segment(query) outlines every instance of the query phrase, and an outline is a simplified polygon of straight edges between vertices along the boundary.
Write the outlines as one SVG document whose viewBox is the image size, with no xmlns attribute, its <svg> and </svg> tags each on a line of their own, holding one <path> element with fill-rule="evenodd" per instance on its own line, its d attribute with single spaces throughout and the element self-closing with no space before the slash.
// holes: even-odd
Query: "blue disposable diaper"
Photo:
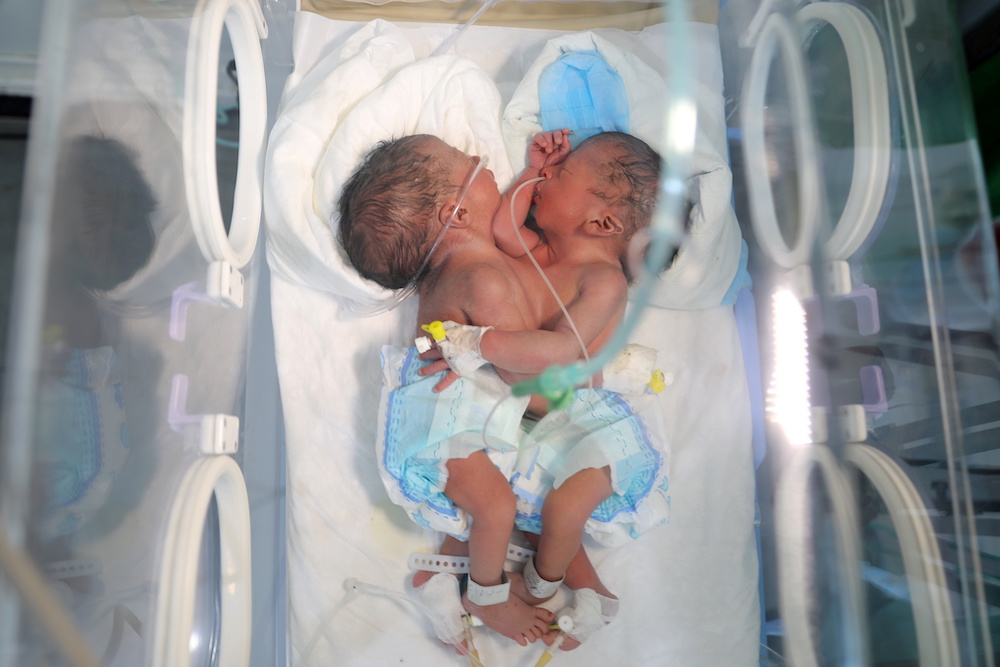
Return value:
<svg viewBox="0 0 1000 667">
<path fill-rule="evenodd" d="M 568 52 L 544 69 L 539 80 L 539 97 L 542 128 L 547 131 L 568 128 L 574 132 L 574 145 L 578 145 L 588 137 L 606 131 L 629 132 L 629 111 L 626 91 L 622 78 L 597 51 Z"/>
<path fill-rule="evenodd" d="M 71 349 L 61 376 L 48 378 L 41 386 L 37 430 L 38 444 L 34 453 L 35 463 L 44 473 L 45 507 L 40 523 L 40 532 L 45 540 L 71 532 L 104 505 L 129 453 L 129 444 L 122 386 L 118 371 L 116 354 L 110 346 L 91 349 Z"/>
</svg>

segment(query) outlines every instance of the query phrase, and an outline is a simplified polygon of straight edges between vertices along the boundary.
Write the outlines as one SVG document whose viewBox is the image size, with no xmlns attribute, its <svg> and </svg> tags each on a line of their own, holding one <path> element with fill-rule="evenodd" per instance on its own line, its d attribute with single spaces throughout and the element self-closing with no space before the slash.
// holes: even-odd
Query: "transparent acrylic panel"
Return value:
<svg viewBox="0 0 1000 667">
<path fill-rule="evenodd" d="M 217 49 L 195 40 L 199 2 L 82 1 L 49 5 L 41 48 L 45 54 L 34 101 L 4 400 L 0 493 L 6 540 L 43 573 L 91 654 L 109 665 L 155 664 L 154 639 L 165 620 L 166 601 L 186 587 L 170 579 L 183 529 L 193 530 L 205 581 L 195 596 L 194 636 L 218 637 L 219 522 L 214 500 L 205 528 L 195 515 L 171 525 L 172 508 L 182 500 L 179 487 L 194 462 L 225 455 L 243 466 L 246 455 L 247 363 L 262 255 L 254 250 L 256 227 L 239 239 L 231 221 L 245 173 L 241 143 L 262 162 L 262 154 L 239 124 L 240 103 L 252 105 L 265 120 L 264 79 L 239 86 L 230 33 L 241 28 L 234 5 L 215 37 Z M 32 664 L 51 625 L 32 616 L 36 600 L 20 596 L 11 580 L 0 576 L 0 665 Z M 191 161 L 205 158 L 217 201 L 208 200 L 207 214 L 192 202 Z M 201 74 L 214 72 L 219 91 L 204 109 L 187 107 L 195 96 L 192 63 Z M 239 263 L 211 252 L 205 236 L 241 243 Z M 192 664 L 214 664 L 220 648 L 209 643 L 191 654 Z M 214 130 L 201 144 L 188 136 L 193 113 Z M 256 225 L 260 197 L 249 200 L 240 225 Z M 252 20 L 240 39 L 254 44 L 261 38 Z M 276 409 L 275 387 L 260 413 Z"/>
<path fill-rule="evenodd" d="M 994 664 L 996 618 L 991 606 L 998 490 L 989 480 L 999 464 L 996 434 L 1000 389 L 997 326 L 998 267 L 993 224 L 987 207 L 960 41 L 948 3 L 867 2 L 727 3 L 720 18 L 732 130 L 738 213 L 749 241 L 769 401 L 769 456 L 760 475 L 778 490 L 773 517 L 778 538 L 764 546 L 765 559 L 778 560 L 767 617 L 783 621 L 787 635 L 773 641 L 792 657 L 817 654 L 822 665 L 861 659 L 876 664 Z M 779 409 L 790 332 L 803 353 L 790 362 L 799 374 L 797 416 L 809 424 L 808 437 L 791 438 Z M 805 330 L 801 333 L 768 302 L 773 294 L 791 294 Z M 787 168 L 788 180 L 756 178 L 763 154 Z M 808 520 L 782 506 L 783 499 L 813 499 Z M 764 69 L 751 64 L 770 39 L 782 45 Z M 843 494 L 832 493 L 827 474 L 846 480 Z M 754 98 L 755 83 L 764 77 L 767 93 Z M 804 249 L 793 247 L 803 233 L 814 235 Z M 808 622 L 789 616 L 793 610 L 808 610 Z M 795 36 L 780 42 L 776 25 Z M 811 160 L 787 146 L 805 146 Z M 793 563 L 801 557 L 813 564 L 802 569 Z M 761 134 L 763 150 L 749 150 Z"/>
</svg>

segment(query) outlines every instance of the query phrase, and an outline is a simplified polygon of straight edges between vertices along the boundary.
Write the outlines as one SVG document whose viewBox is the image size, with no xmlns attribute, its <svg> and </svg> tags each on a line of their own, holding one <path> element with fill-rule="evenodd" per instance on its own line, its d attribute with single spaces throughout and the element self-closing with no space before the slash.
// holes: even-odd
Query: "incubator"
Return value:
<svg viewBox="0 0 1000 667">
<path fill-rule="evenodd" d="M 998 654 L 997 424 L 1000 419 L 1000 272 L 959 32 L 949 3 L 911 0 L 618 2 L 367 2 L 351 0 L 77 0 L 46 3 L 35 86 L 3 380 L 0 452 L 0 665 L 228 665 L 409 664 L 995 665 Z M 382 345 L 413 345 L 416 328 L 413 290 L 385 291 L 359 277 L 335 243 L 337 189 L 369 147 L 387 134 L 431 132 L 488 164 L 502 188 L 523 167 L 525 139 L 537 130 L 564 53 L 595 53 L 620 76 L 611 127 L 644 137 L 666 157 L 660 205 L 625 319 L 609 349 L 515 391 L 567 392 L 629 342 L 657 350 L 658 383 L 643 415 L 667 463 L 659 494 L 670 520 L 625 545 L 584 541 L 597 570 L 621 602 L 617 617 L 570 653 L 538 644 L 523 649 L 463 616 L 464 653 L 437 641 L 435 609 L 414 598 L 406 583 L 413 563 L 429 562 L 442 537 L 411 522 L 381 487 L 375 457 Z M 514 535 L 508 565 L 521 567 L 531 553 Z"/>
</svg>

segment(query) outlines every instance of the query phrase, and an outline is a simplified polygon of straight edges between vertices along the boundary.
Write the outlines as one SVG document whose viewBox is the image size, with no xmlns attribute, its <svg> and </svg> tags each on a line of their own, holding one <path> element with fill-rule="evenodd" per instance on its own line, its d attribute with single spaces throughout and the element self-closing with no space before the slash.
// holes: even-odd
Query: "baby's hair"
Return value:
<svg viewBox="0 0 1000 667">
<path fill-rule="evenodd" d="M 588 138 L 579 145 L 578 150 L 588 145 L 599 145 L 609 147 L 612 152 L 610 159 L 605 163 L 597 165 L 598 174 L 603 177 L 608 186 L 606 190 L 592 189 L 593 194 L 617 210 L 625 227 L 623 240 L 628 241 L 637 230 L 645 228 L 651 223 L 657 200 L 661 162 L 660 155 L 644 141 L 632 135 L 619 132 L 604 132 Z"/>
<path fill-rule="evenodd" d="M 432 226 L 421 223 L 436 215 L 438 202 L 451 186 L 445 165 L 436 164 L 434 157 L 422 148 L 430 135 L 412 135 L 380 142 L 366 156 L 362 164 L 344 186 L 339 203 L 338 237 L 352 264 L 361 275 L 388 289 L 404 288 L 411 280 L 423 278 L 416 274 L 433 241 Z"/>
<path fill-rule="evenodd" d="M 591 144 L 608 146 L 612 149 L 612 158 L 603 164 L 597 165 L 599 173 L 608 185 L 607 191 L 592 190 L 593 194 L 606 202 L 617 210 L 624 224 L 622 266 L 630 283 L 634 278 L 626 257 L 628 242 L 637 231 L 647 228 L 651 224 L 658 200 L 661 156 L 644 141 L 632 135 L 619 132 L 604 132 L 588 138 L 578 148 Z M 690 226 L 691 201 L 685 201 L 681 215 L 686 234 Z M 675 247 L 660 269 L 661 273 L 674 263 L 679 249 Z"/>
</svg>

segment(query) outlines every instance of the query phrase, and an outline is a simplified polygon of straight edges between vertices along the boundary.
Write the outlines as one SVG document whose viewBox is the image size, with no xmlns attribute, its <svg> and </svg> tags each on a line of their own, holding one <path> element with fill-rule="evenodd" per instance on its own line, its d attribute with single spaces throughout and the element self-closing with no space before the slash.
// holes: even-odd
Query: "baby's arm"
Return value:
<svg viewBox="0 0 1000 667">
<path fill-rule="evenodd" d="M 528 325 L 523 314 L 510 295 L 514 287 L 506 269 L 480 263 L 462 270 L 450 272 L 436 283 L 435 289 L 421 295 L 418 322 L 426 326 L 437 320 L 466 326 L 459 329 L 488 325 L 514 331 L 523 329 Z M 435 387 L 435 391 L 441 391 L 449 386 L 457 379 L 458 375 L 444 358 L 441 348 L 436 345 L 429 350 L 420 354 L 420 359 L 433 362 L 419 371 L 420 375 L 426 376 L 449 371 Z"/>
<path fill-rule="evenodd" d="M 594 343 L 603 344 L 607 333 L 622 317 L 626 303 L 627 281 L 619 270 L 610 267 L 587 272 L 577 297 L 567 307 L 569 318 L 563 316 L 551 330 L 532 330 L 514 331 L 497 329 L 486 331 L 480 341 L 480 354 L 499 370 L 526 375 L 537 375 L 550 366 L 570 364 L 583 356 L 581 345 L 586 346 L 589 354 L 596 351 Z"/>
<path fill-rule="evenodd" d="M 533 186 L 529 185 L 524 187 L 514 199 L 514 194 L 520 186 L 528 181 L 539 177 L 544 167 L 561 162 L 570 151 L 569 130 L 565 129 L 559 131 L 538 133 L 533 139 L 529 151 L 529 165 L 514 184 L 502 197 L 500 207 L 493 222 L 493 229 L 496 246 L 512 257 L 519 257 L 525 254 L 525 249 L 517 237 L 516 226 L 528 247 L 529 251 L 538 245 L 540 238 L 534 231 L 523 227 L 532 203 Z M 513 221 L 511 215 L 511 199 L 514 201 Z"/>
</svg>

